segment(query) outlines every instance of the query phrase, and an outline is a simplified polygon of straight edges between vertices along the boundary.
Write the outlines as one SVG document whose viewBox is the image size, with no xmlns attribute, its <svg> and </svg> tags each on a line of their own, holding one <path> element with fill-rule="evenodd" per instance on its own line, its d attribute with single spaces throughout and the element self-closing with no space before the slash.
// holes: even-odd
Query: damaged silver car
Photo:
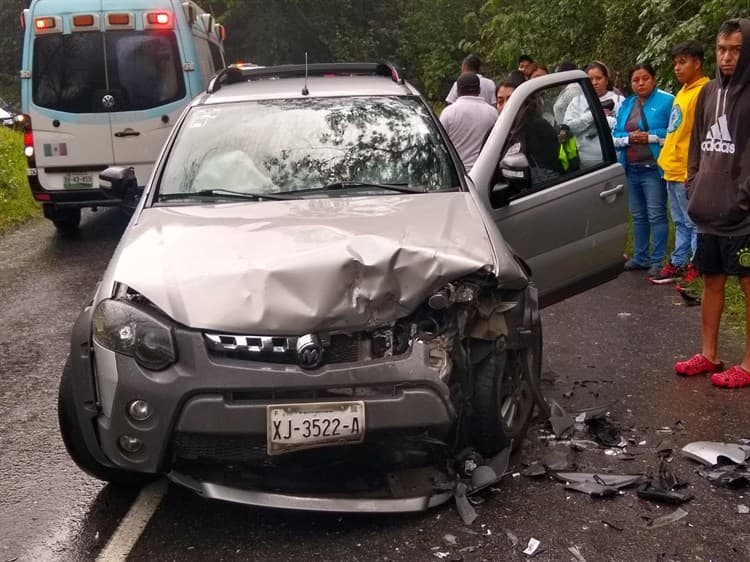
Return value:
<svg viewBox="0 0 750 562">
<path fill-rule="evenodd" d="M 471 470 L 519 445 L 536 405 L 544 407 L 538 388 L 542 348 L 539 307 L 611 278 L 621 271 L 626 222 L 623 171 L 616 161 L 607 124 L 586 75 L 578 71 L 542 77 L 517 88 L 469 175 L 425 99 L 389 64 L 332 64 L 223 70 L 181 116 L 163 150 L 136 211 L 92 299 L 76 322 L 59 393 L 59 427 L 70 455 L 83 470 L 113 484 L 137 484 L 160 473 L 209 497 L 256 505 L 315 510 L 400 512 L 426 509 L 452 497 L 457 481 L 471 482 Z M 600 159 L 565 168 L 544 160 L 540 151 L 560 152 L 556 134 L 550 146 L 542 146 L 555 126 L 552 108 L 561 91 L 575 82 L 592 110 L 587 135 L 599 141 Z M 130 169 L 113 167 L 101 174 L 111 197 L 130 198 L 139 183 Z"/>
</svg>

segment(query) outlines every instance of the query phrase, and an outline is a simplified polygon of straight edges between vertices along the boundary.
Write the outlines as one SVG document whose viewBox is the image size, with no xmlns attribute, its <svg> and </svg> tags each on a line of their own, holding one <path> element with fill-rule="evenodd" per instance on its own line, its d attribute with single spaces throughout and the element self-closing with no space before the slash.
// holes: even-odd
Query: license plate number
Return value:
<svg viewBox="0 0 750 562">
<path fill-rule="evenodd" d="M 267 406 L 267 450 L 270 455 L 324 446 L 359 443 L 363 441 L 365 434 L 365 410 L 363 401 L 346 402 L 278 405 Z"/>
<path fill-rule="evenodd" d="M 94 185 L 94 175 L 90 173 L 82 173 L 80 174 L 65 174 L 63 178 L 63 188 L 92 188 Z"/>
</svg>

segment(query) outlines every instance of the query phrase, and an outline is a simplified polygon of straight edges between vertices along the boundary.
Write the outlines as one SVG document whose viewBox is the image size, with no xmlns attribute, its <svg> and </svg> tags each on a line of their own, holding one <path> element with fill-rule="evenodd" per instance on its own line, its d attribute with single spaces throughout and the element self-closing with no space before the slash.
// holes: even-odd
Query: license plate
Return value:
<svg viewBox="0 0 750 562">
<path fill-rule="evenodd" d="M 94 185 L 94 173 L 82 173 L 80 174 L 65 174 L 63 178 L 63 188 L 69 189 L 84 188 L 92 188 Z"/>
<path fill-rule="evenodd" d="M 365 434 L 365 409 L 363 401 L 296 404 L 267 406 L 267 450 L 270 455 L 324 446 L 359 443 L 363 441 Z"/>
</svg>

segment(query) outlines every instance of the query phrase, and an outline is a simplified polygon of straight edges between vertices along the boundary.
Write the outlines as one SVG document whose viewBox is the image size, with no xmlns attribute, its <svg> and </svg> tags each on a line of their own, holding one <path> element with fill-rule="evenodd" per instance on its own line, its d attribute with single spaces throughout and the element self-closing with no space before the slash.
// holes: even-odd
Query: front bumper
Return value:
<svg viewBox="0 0 750 562">
<path fill-rule="evenodd" d="M 182 461 L 223 463 L 238 462 L 269 464 L 266 452 L 266 406 L 276 404 L 314 403 L 359 400 L 364 401 L 367 421 L 365 444 L 322 447 L 322 453 L 350 455 L 352 450 L 378 448 L 387 449 L 402 433 L 414 441 L 421 434 L 445 435 L 452 429 L 456 418 L 448 386 L 427 363 L 428 346 L 418 340 L 404 355 L 360 363 L 343 363 L 324 366 L 314 371 L 306 371 L 295 365 L 259 362 L 215 356 L 209 353 L 200 332 L 178 328 L 174 333 L 180 361 L 163 371 L 153 372 L 142 368 L 131 358 L 95 346 L 96 360 L 89 363 L 99 370 L 91 379 L 95 381 L 100 414 L 91 417 L 98 449 L 111 465 L 130 471 L 153 473 L 168 472 Z M 137 399 L 149 401 L 155 414 L 145 422 L 134 421 L 126 413 L 128 403 Z M 120 449 L 119 440 L 122 435 L 136 437 L 144 443 L 139 453 L 127 454 Z M 72 363 L 82 379 L 86 378 L 85 356 Z M 280 464 L 293 464 L 294 457 L 307 451 L 278 455 Z M 78 404 L 91 403 L 92 397 L 80 396 Z M 86 348 L 82 343 L 72 347 L 79 350 Z"/>
</svg>

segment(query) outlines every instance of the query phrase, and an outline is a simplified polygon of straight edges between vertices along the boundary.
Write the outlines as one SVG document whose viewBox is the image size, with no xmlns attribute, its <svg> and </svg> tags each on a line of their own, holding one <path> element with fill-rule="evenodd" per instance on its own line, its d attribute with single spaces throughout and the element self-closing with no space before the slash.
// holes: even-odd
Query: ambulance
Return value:
<svg viewBox="0 0 750 562">
<path fill-rule="evenodd" d="M 33 197 L 43 205 L 44 215 L 62 232 L 78 229 L 82 209 L 110 206 L 133 207 L 138 199 L 126 201 L 108 198 L 99 187 L 99 172 L 112 165 L 133 167 L 137 178 L 144 184 L 151 174 L 154 163 L 175 121 L 191 99 L 204 90 L 211 76 L 225 66 L 223 45 L 225 29 L 194 2 L 173 0 L 33 0 L 21 16 L 24 38 L 21 76 L 22 116 L 27 174 Z"/>
</svg>

